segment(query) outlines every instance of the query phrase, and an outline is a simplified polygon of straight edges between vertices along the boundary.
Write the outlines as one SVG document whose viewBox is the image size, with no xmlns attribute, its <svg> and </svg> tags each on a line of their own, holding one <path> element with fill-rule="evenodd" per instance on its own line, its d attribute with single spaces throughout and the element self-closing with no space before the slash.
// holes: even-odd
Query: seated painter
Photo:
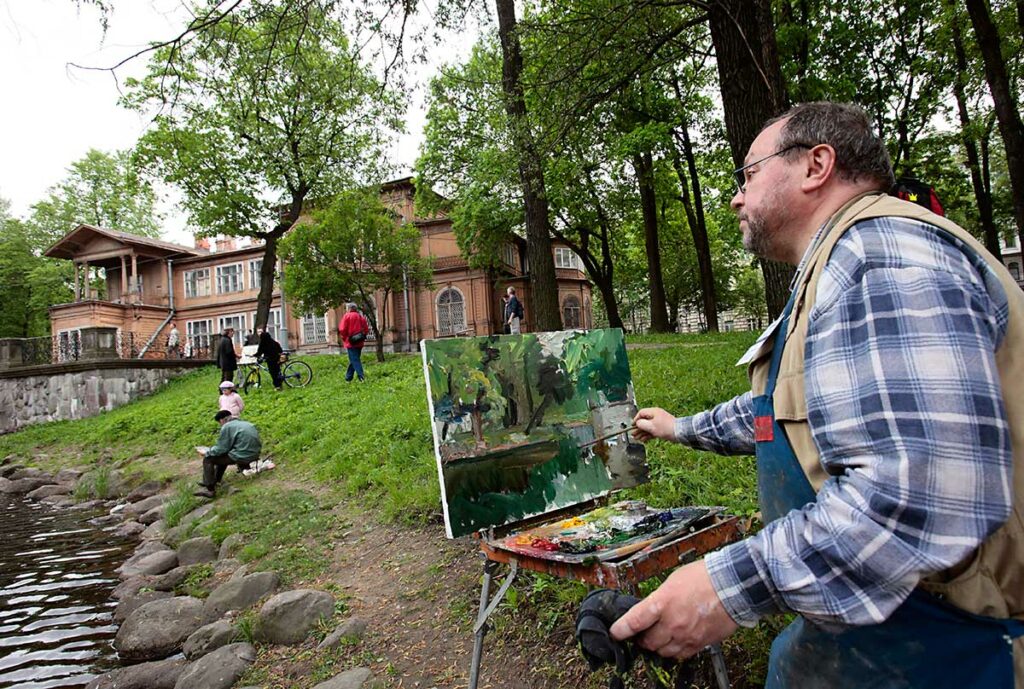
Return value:
<svg viewBox="0 0 1024 689">
<path fill-rule="evenodd" d="M 201 489 L 194 494 L 201 497 L 214 498 L 216 485 L 222 479 L 228 465 L 237 465 L 242 471 L 258 461 L 262 445 L 257 429 L 252 423 L 232 417 L 231 412 L 226 410 L 220 410 L 214 417 L 221 427 L 216 445 L 203 451 L 203 477 L 200 483 Z"/>
</svg>

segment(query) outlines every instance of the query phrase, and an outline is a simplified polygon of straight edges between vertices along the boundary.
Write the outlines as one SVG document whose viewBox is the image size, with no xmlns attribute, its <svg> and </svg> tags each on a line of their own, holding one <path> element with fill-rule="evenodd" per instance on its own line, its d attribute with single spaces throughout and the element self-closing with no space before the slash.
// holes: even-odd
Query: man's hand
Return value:
<svg viewBox="0 0 1024 689">
<path fill-rule="evenodd" d="M 674 440 L 674 431 L 676 418 L 663 409 L 657 408 L 646 408 L 640 410 L 633 419 L 636 429 L 633 433 L 633 437 L 640 442 L 646 442 L 654 437 L 666 440 Z"/>
<path fill-rule="evenodd" d="M 687 565 L 677 570 L 654 592 L 623 615 L 611 628 L 611 635 L 618 641 L 634 636 L 641 647 L 665 657 L 681 659 L 691 657 L 709 645 L 721 641 L 736 630 L 737 626 L 722 605 L 713 587 L 705 566 L 703 561 Z"/>
</svg>

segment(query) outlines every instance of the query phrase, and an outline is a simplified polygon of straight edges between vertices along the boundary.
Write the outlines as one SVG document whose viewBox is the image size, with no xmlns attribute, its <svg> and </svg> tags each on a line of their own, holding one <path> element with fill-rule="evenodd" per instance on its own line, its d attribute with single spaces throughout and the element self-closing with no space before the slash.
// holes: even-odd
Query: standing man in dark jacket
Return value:
<svg viewBox="0 0 1024 689">
<path fill-rule="evenodd" d="M 257 359 L 263 358 L 272 377 L 273 383 L 275 390 L 280 391 L 283 379 L 281 373 L 280 363 L 283 351 L 281 346 L 271 335 L 267 329 L 263 328 L 258 328 L 258 348 L 256 354 Z"/>
<path fill-rule="evenodd" d="M 521 333 L 521 321 L 524 315 L 524 311 L 521 301 L 517 298 L 515 288 L 510 285 L 507 289 L 507 298 L 504 317 L 510 334 L 517 335 Z"/>
<path fill-rule="evenodd" d="M 233 339 L 234 328 L 225 328 L 218 344 L 216 362 L 222 373 L 222 382 L 227 381 L 232 381 L 237 367 L 237 357 L 234 346 Z"/>
<path fill-rule="evenodd" d="M 347 310 L 338 325 L 338 331 L 342 346 L 346 348 L 349 360 L 349 365 L 345 377 L 345 381 L 352 381 L 354 374 L 362 382 L 365 378 L 361 360 L 361 352 L 369 332 L 369 326 L 365 317 L 357 311 L 357 304 L 349 302 L 347 306 Z"/>
</svg>

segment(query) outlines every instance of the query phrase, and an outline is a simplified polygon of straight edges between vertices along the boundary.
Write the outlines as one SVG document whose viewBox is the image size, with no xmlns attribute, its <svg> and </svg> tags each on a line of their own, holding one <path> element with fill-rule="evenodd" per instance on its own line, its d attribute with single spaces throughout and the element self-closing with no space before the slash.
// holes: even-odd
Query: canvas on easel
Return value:
<svg viewBox="0 0 1024 689">
<path fill-rule="evenodd" d="M 614 490 L 635 486 L 648 480 L 644 447 L 628 435 L 636 409 L 623 333 L 620 328 L 429 340 L 421 343 L 447 536 L 454 537 L 518 521 L 596 499 Z"/>
</svg>

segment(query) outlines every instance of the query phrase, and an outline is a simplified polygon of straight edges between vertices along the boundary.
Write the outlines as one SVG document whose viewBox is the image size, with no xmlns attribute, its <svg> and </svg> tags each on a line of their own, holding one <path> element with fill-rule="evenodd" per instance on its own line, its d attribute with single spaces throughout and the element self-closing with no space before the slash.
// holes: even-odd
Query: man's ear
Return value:
<svg viewBox="0 0 1024 689">
<path fill-rule="evenodd" d="M 829 144 L 819 144 L 811 149 L 805 157 L 805 175 L 801 185 L 802 191 L 811 192 L 820 190 L 836 173 L 836 152 Z"/>
</svg>

